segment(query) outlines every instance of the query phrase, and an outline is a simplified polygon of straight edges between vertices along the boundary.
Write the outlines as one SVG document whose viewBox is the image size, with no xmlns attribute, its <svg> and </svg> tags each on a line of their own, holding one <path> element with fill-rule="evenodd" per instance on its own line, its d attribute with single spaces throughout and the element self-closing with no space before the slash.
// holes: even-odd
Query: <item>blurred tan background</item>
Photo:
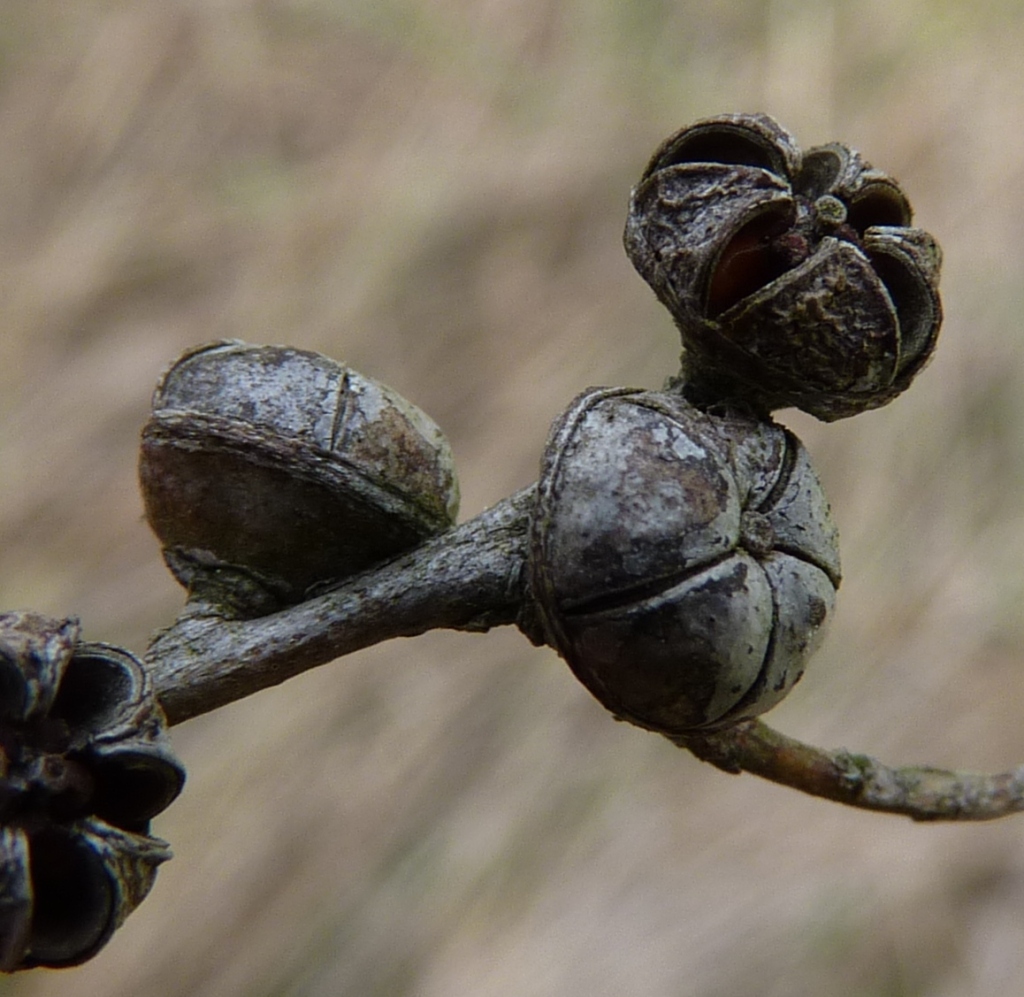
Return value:
<svg viewBox="0 0 1024 997">
<path fill-rule="evenodd" d="M 804 682 L 770 720 L 783 731 L 826 746 L 846 746 L 896 761 L 992 770 L 1024 761 L 1024 290 L 1024 9 L 1008 0 L 181 0 L 4 0 L 0 19 L 0 605 L 82 616 L 87 635 L 141 649 L 182 601 L 143 522 L 135 482 L 136 440 L 158 372 L 186 346 L 222 336 L 320 349 L 395 387 L 430 412 L 454 442 L 468 517 L 533 478 L 549 422 L 575 393 L 591 383 L 656 386 L 677 367 L 676 333 L 619 248 L 627 191 L 658 141 L 693 118 L 728 110 L 768 110 L 808 145 L 840 138 L 903 180 L 922 223 L 943 241 L 946 323 L 937 359 L 910 393 L 886 410 L 828 427 L 785 413 L 815 455 L 842 531 L 846 577 L 832 634 Z M 657 737 L 612 722 L 552 654 L 509 630 L 483 635 L 436 634 L 373 648 L 174 731 L 190 776 L 185 794 L 154 826 L 176 851 L 150 898 L 92 964 L 0 980 L 2 997 L 215 997 L 651 995 L 655 997 L 986 997 L 1024 992 L 1024 817 L 987 826 L 928 826 L 857 812 L 704 766 Z"/>
</svg>

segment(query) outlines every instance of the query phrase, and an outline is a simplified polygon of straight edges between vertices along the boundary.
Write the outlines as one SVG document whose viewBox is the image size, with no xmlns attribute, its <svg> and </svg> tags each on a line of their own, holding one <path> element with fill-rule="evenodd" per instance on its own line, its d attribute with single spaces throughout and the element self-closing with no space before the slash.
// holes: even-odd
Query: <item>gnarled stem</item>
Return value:
<svg viewBox="0 0 1024 997">
<path fill-rule="evenodd" d="M 993 775 L 948 771 L 925 766 L 891 767 L 867 755 L 853 753 L 844 749 L 828 751 L 802 743 L 778 732 L 759 721 L 751 719 L 719 733 L 697 737 L 673 739 L 675 743 L 728 773 L 748 772 L 812 795 L 860 808 L 908 816 L 917 821 L 963 820 L 990 820 L 1024 811 L 1024 766 Z"/>
<path fill-rule="evenodd" d="M 534 492 L 532 486 L 502 501 L 475 518 L 444 533 L 400 557 L 351 578 L 337 588 L 276 613 L 254 619 L 226 620 L 209 607 L 190 606 L 170 628 L 157 634 L 145 655 L 157 696 L 172 726 L 345 655 L 391 638 L 416 636 L 434 628 L 480 631 L 515 622 L 523 604 L 522 570 L 526 557 L 527 533 Z"/>
<path fill-rule="evenodd" d="M 274 614 L 252 620 L 226 620 L 208 609 L 192 606 L 168 629 L 156 635 L 146 655 L 158 698 L 173 725 L 283 681 L 302 672 L 378 642 L 440 628 L 478 631 L 522 621 L 529 614 L 523 577 L 534 491 L 532 486 L 500 502 L 482 514 L 390 562 L 354 577 L 334 590 Z M 673 742 L 729 773 L 748 772 L 800 791 L 858 808 L 905 815 L 920 821 L 994 819 L 1024 810 L 1024 766 L 992 776 L 922 767 L 892 768 L 866 755 L 819 749 L 781 734 L 759 721 L 745 721 L 717 733 L 672 738 Z"/>
</svg>

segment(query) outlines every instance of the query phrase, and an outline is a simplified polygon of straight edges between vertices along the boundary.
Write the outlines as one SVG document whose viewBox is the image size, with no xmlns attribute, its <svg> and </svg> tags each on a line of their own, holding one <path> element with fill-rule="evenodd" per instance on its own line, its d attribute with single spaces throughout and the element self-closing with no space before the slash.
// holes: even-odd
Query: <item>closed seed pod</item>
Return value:
<svg viewBox="0 0 1024 997">
<path fill-rule="evenodd" d="M 677 132 L 658 148 L 631 197 L 624 244 L 633 264 L 674 316 L 685 344 L 683 376 L 694 399 L 742 398 L 766 411 L 794 405 L 828 422 L 883 405 L 905 390 L 931 357 L 941 320 L 938 282 L 941 254 L 933 237 L 912 225 L 911 206 L 897 182 L 845 146 L 833 143 L 802 152 L 789 134 L 766 115 L 729 115 L 703 121 Z"/>
<path fill-rule="evenodd" d="M 554 645 L 584 685 L 613 713 L 640 726 L 671 735 L 721 727 L 763 713 L 782 699 L 802 675 L 807 660 L 820 643 L 840 578 L 837 536 L 824 495 L 800 441 L 777 425 L 740 415 L 713 415 L 700 411 L 677 394 L 594 388 L 580 396 L 554 426 L 545 452 L 532 528 L 529 580 L 539 619 L 532 636 Z"/>
<path fill-rule="evenodd" d="M 452 526 L 458 510 L 458 489 L 450 447 L 440 430 L 424 413 L 386 386 L 318 353 L 291 348 L 220 342 L 186 352 L 161 378 L 154 395 L 152 416 L 141 434 L 140 478 L 147 519 L 163 546 L 171 573 L 197 597 L 232 608 L 240 615 L 257 615 L 303 599 L 311 587 L 329 584 L 389 558 Z"/>
<path fill-rule="evenodd" d="M 159 865 L 171 856 L 166 843 L 149 835 L 149 821 L 177 798 L 186 774 L 167 743 L 164 717 L 155 700 L 147 674 L 132 654 L 113 646 L 80 641 L 75 620 L 55 620 L 33 613 L 0 613 L 0 971 L 77 964 L 93 956 L 150 891 Z"/>
</svg>

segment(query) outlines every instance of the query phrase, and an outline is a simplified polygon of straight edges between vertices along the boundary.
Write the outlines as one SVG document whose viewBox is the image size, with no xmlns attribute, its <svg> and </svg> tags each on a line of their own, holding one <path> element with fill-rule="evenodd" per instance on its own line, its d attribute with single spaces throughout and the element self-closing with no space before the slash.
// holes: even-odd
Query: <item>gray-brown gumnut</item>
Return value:
<svg viewBox="0 0 1024 997">
<path fill-rule="evenodd" d="M 615 715 L 669 735 L 718 728 L 764 712 L 780 701 L 800 678 L 832 612 L 840 571 L 837 537 L 826 499 L 804 448 L 794 436 L 776 424 L 739 414 L 714 415 L 698 410 L 677 394 L 620 389 L 593 389 L 580 396 L 553 427 L 544 458 L 532 528 L 529 581 L 539 618 L 531 635 L 556 647 L 585 686 Z"/>
<path fill-rule="evenodd" d="M 896 180 L 865 162 L 857 152 L 835 143 L 801 151 L 792 137 L 766 114 L 736 114 L 701 121 L 674 134 L 658 148 L 631 196 L 624 245 L 635 267 L 674 316 L 685 346 L 683 375 L 693 398 L 744 400 L 766 411 L 794 405 L 828 422 L 886 404 L 909 386 L 931 356 L 942 319 L 938 287 L 941 252 L 932 236 L 911 224 L 911 206 Z"/>
<path fill-rule="evenodd" d="M 310 351 L 229 341 L 192 349 L 173 364 L 156 386 L 152 416 L 141 434 L 140 479 L 147 519 L 163 546 L 166 561 L 178 580 L 195 594 L 214 602 L 234 602 L 239 615 L 256 615 L 302 599 L 313 586 L 325 586 L 393 556 L 454 525 L 458 507 L 458 488 L 450 446 L 434 421 L 391 389 L 332 359 Z"/>
<path fill-rule="evenodd" d="M 81 641 L 78 621 L 54 619 L 30 612 L 0 612 L 0 971 L 7 972 L 39 966 L 67 967 L 90 959 L 148 894 L 160 865 L 171 857 L 167 843 L 149 835 L 149 821 L 166 808 L 180 793 L 186 774 L 169 746 L 164 715 L 155 699 L 149 674 L 129 652 L 111 645 Z"/>
</svg>

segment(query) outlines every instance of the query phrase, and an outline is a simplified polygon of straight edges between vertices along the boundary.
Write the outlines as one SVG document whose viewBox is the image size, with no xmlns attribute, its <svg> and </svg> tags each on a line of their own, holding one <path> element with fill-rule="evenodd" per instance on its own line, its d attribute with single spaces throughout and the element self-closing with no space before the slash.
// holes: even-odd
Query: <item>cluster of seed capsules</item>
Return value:
<svg viewBox="0 0 1024 997">
<path fill-rule="evenodd" d="M 787 131 L 765 115 L 728 115 L 686 127 L 660 146 L 632 194 L 624 242 L 633 264 L 673 315 L 684 342 L 683 369 L 662 391 L 594 388 L 577 397 L 551 429 L 531 516 L 519 627 L 531 640 L 554 647 L 585 686 L 616 716 L 675 738 L 718 730 L 765 712 L 789 693 L 822 638 L 840 578 L 837 534 L 809 456 L 796 437 L 771 419 L 773 410 L 794 405 L 828 422 L 883 405 L 905 389 L 931 356 L 940 324 L 938 245 L 911 224 L 911 209 L 897 182 L 839 143 L 801 151 Z M 450 448 L 434 422 L 390 389 L 328 358 L 303 350 L 222 342 L 189 351 L 162 376 L 142 441 L 140 476 L 147 516 L 173 574 L 208 611 L 239 619 L 280 611 L 448 530 L 456 523 L 458 488 Z M 0 615 L 0 969 L 65 966 L 90 958 L 147 893 L 167 846 L 149 835 L 149 821 L 175 798 L 185 775 L 167 746 L 163 717 L 141 665 L 124 650 L 80 641 L 75 624 L 27 614 Z"/>
<path fill-rule="evenodd" d="M 684 345 L 682 373 L 661 392 L 602 390 L 584 392 L 554 426 L 542 466 L 529 576 L 539 618 L 532 635 L 556 647 L 583 683 L 615 715 L 673 737 L 711 730 L 766 712 L 792 688 L 821 639 L 841 576 L 837 536 L 821 486 L 799 440 L 770 419 L 772 410 L 794 406 L 828 422 L 884 405 L 906 389 L 933 352 L 941 320 L 938 282 L 941 254 L 933 237 L 911 225 L 911 207 L 897 183 L 844 145 L 830 144 L 801 152 L 791 135 L 765 115 L 731 115 L 700 122 L 673 135 L 656 151 L 632 195 L 625 234 L 627 255 L 676 320 Z"/>
</svg>

